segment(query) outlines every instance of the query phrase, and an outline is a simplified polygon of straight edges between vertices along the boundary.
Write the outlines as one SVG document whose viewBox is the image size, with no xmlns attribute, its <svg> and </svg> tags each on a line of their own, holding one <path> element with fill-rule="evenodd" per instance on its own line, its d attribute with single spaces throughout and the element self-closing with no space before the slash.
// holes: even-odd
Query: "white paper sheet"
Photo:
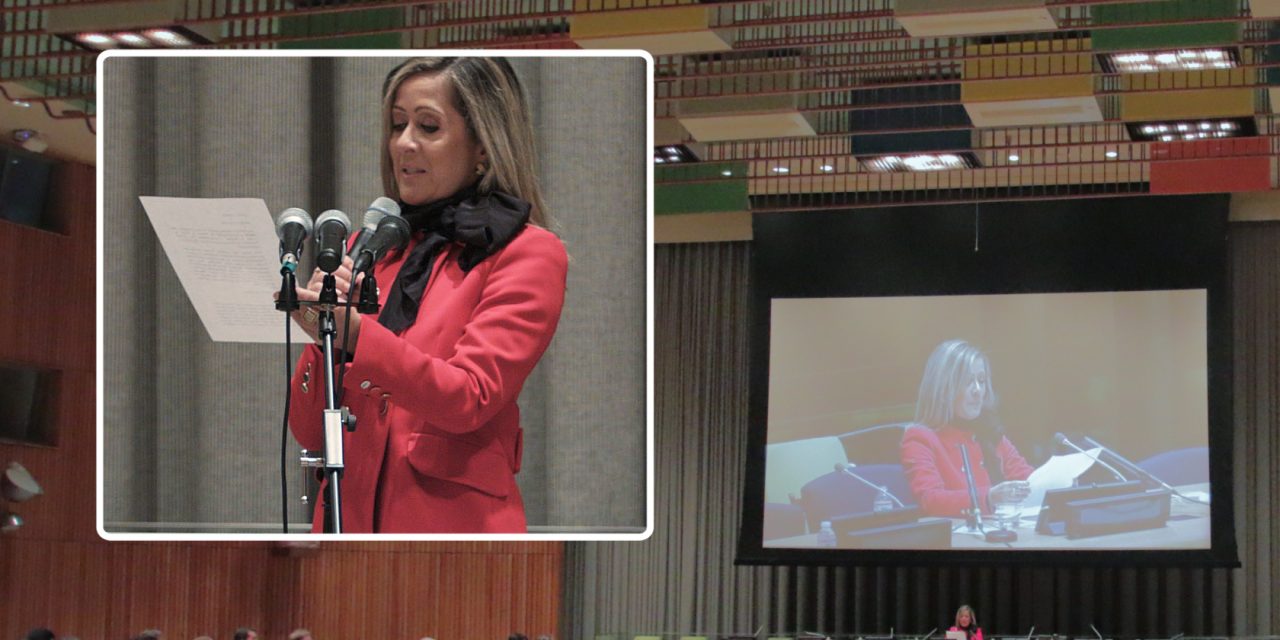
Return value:
<svg viewBox="0 0 1280 640">
<path fill-rule="evenodd" d="M 1022 503 L 1021 513 L 1024 517 L 1038 515 L 1046 490 L 1072 487 L 1072 481 L 1095 464 L 1094 458 L 1100 454 L 1101 448 L 1093 448 L 1086 453 L 1077 453 L 1053 456 L 1033 472 L 1028 479 L 1030 486 L 1030 494 Z"/>
<path fill-rule="evenodd" d="M 168 258 L 211 339 L 216 342 L 284 343 L 284 313 L 275 310 L 272 294 L 280 289 L 278 242 L 272 217 L 263 200 L 250 198 L 208 199 L 141 196 L 140 200 Z M 293 343 L 307 343 L 309 338 L 295 322 L 292 328 Z M 299 274 L 299 286 L 305 286 L 305 275 Z"/>
</svg>

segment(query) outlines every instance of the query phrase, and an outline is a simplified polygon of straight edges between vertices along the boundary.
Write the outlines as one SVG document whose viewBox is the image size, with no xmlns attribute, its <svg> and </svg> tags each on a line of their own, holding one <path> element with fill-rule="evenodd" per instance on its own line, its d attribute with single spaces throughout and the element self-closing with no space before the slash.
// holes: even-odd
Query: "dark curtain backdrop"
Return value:
<svg viewBox="0 0 1280 640">
<path fill-rule="evenodd" d="M 717 634 L 814 630 L 830 633 L 921 634 L 950 622 L 959 603 L 972 603 L 984 628 L 996 634 L 1055 633 L 1088 637 L 1090 623 L 1109 636 L 1236 635 L 1270 634 L 1280 630 L 1280 530 L 1272 522 L 1280 507 L 1280 266 L 1280 223 L 1232 224 L 1230 260 L 1235 340 L 1234 485 L 1241 569 L 1034 568 L 998 566 L 967 568 L 735 567 L 733 561 L 740 515 L 747 428 L 747 279 L 750 250 L 748 243 L 664 245 L 655 248 L 655 338 L 656 530 L 644 543 L 570 543 L 566 553 L 566 585 L 562 637 L 579 639 L 644 632 Z"/>
</svg>

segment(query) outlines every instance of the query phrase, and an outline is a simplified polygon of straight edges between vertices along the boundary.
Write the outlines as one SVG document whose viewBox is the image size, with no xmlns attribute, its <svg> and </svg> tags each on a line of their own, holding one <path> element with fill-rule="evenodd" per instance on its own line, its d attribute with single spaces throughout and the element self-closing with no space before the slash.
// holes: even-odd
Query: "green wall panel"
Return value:
<svg viewBox="0 0 1280 640">
<path fill-rule="evenodd" d="M 654 207 L 655 215 L 747 211 L 749 201 L 748 194 L 747 163 L 699 163 L 670 167 L 655 167 Z M 671 183 L 666 181 L 707 179 L 707 182 Z M 727 170 L 734 174 L 728 178 L 722 174 Z"/>
<path fill-rule="evenodd" d="M 1165 49 L 1181 47 L 1198 47 L 1231 44 L 1239 42 L 1239 24 L 1234 22 L 1187 24 L 1165 26 L 1094 29 L 1091 34 L 1093 50 L 1106 51 L 1130 49 Z M 1096 5 L 1091 8 L 1094 25 L 1111 25 L 1236 17 L 1239 12 L 1238 2 L 1234 0 L 1174 0 L 1126 4 Z"/>
<path fill-rule="evenodd" d="M 310 38 L 306 40 L 279 43 L 278 47 L 282 49 L 347 49 L 402 48 L 404 35 L 400 32 L 353 36 L 344 36 L 340 34 L 383 29 L 396 29 L 404 26 L 404 8 L 389 8 L 280 18 L 280 35 L 285 37 L 308 36 L 334 36 Z"/>
</svg>

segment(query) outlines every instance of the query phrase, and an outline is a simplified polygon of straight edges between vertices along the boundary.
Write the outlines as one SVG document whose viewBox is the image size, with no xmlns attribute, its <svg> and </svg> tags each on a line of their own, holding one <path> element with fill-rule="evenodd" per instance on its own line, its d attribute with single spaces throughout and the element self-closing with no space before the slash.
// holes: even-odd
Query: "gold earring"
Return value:
<svg viewBox="0 0 1280 640">
<path fill-rule="evenodd" d="M 482 176 L 486 173 L 487 169 L 484 163 L 482 162 L 476 164 L 476 175 Z"/>
</svg>

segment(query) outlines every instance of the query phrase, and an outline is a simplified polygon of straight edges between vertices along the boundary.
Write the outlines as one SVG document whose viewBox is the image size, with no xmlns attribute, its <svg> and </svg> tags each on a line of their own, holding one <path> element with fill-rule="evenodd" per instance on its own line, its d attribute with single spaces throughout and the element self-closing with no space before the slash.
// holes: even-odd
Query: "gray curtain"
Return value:
<svg viewBox="0 0 1280 640">
<path fill-rule="evenodd" d="M 109 58 L 103 75 L 105 368 L 104 383 L 104 521 L 142 530 L 274 531 L 280 520 L 279 457 L 285 364 L 284 347 L 210 342 L 138 202 L 138 195 L 263 198 L 272 214 L 294 205 L 316 214 L 332 207 L 348 212 L 355 221 L 380 190 L 379 90 L 386 72 L 403 58 Z M 642 530 L 645 524 L 645 170 L 647 161 L 645 65 L 639 58 L 513 58 L 533 108 L 541 179 L 554 225 L 571 256 L 567 297 L 557 336 L 520 396 L 527 445 L 519 481 L 535 531 Z M 290 438 L 288 470 L 291 520 L 301 522 L 311 515 L 296 499 L 303 491 L 296 446 Z"/>
<path fill-rule="evenodd" d="M 740 567 L 733 564 L 740 519 L 747 427 L 747 277 L 750 248 L 748 243 L 660 245 L 655 250 L 655 368 L 656 516 L 654 536 L 642 543 L 569 543 L 566 552 L 562 637 L 581 640 L 602 635 L 657 632 L 712 634 L 815 631 L 882 635 L 924 633 L 951 620 L 959 603 L 973 603 L 984 628 L 996 634 L 1026 634 L 1033 624 L 1039 632 L 1090 637 L 1089 623 L 1109 636 L 1167 637 L 1173 635 L 1273 634 L 1280 630 L 1280 530 L 1272 523 L 1280 508 L 1280 263 L 1280 223 L 1232 225 L 1231 258 L 1235 352 L 1234 484 L 1241 569 L 963 567 Z"/>
</svg>

